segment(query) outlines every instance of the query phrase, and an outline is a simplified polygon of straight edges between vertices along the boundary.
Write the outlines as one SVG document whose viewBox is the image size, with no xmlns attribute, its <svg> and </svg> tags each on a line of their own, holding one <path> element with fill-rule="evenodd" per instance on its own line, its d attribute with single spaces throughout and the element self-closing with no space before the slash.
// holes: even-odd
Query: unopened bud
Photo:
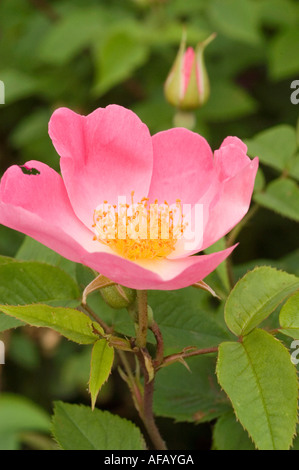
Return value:
<svg viewBox="0 0 299 470">
<path fill-rule="evenodd" d="M 105 287 L 100 290 L 101 295 L 105 302 L 111 307 L 115 309 L 127 308 L 129 306 L 135 301 L 136 295 L 136 291 L 132 289 L 118 285 L 111 286 Z"/>
<path fill-rule="evenodd" d="M 165 83 L 164 90 L 167 101 L 172 105 L 182 110 L 190 110 L 198 108 L 205 104 L 209 97 L 210 93 L 210 89 L 209 80 L 204 61 L 204 51 L 207 45 L 216 37 L 214 33 L 204 41 L 197 44 L 195 50 L 191 47 L 186 48 L 186 34 L 184 32 L 178 53 L 172 68 Z"/>
</svg>

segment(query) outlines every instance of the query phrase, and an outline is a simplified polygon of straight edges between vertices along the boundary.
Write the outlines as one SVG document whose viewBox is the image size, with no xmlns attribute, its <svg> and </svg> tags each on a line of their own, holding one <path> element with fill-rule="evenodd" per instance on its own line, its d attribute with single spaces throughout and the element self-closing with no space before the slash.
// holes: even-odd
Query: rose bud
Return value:
<svg viewBox="0 0 299 470">
<path fill-rule="evenodd" d="M 178 53 L 172 68 L 165 83 L 164 90 L 166 100 L 172 105 L 182 110 L 192 110 L 200 107 L 205 104 L 209 97 L 210 93 L 210 87 L 207 73 L 204 62 L 204 51 L 207 45 L 215 38 L 215 34 L 210 35 L 205 41 L 198 43 L 195 49 L 191 47 L 186 48 L 186 35 L 184 32 Z"/>
</svg>

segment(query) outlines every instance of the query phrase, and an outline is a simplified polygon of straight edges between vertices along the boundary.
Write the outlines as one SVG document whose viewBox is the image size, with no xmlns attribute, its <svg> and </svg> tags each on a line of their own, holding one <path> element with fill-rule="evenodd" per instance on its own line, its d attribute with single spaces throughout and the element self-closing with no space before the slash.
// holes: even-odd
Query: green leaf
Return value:
<svg viewBox="0 0 299 470">
<path fill-rule="evenodd" d="M 299 180 L 299 154 L 296 154 L 290 161 L 288 165 L 288 175 L 298 180 Z M 298 131 L 297 132 L 298 134 Z"/>
<path fill-rule="evenodd" d="M 148 126 L 152 133 L 161 131 L 172 127 L 173 123 L 173 109 L 164 99 L 161 89 L 158 94 L 152 94 L 147 101 L 139 101 L 135 103 L 131 108 L 138 116 L 142 121 L 147 123 L 147 127 Z"/>
<path fill-rule="evenodd" d="M 292 450 L 299 450 L 299 427 L 297 424 L 297 434 L 294 440 Z"/>
<path fill-rule="evenodd" d="M 25 431 L 34 431 L 49 432 L 50 426 L 50 418 L 45 411 L 26 398 L 16 395 L 6 393 L 2 393 L 0 397 L 0 450 L 17 450 L 20 446 L 20 442 L 19 433 Z"/>
<path fill-rule="evenodd" d="M 0 256 L 0 265 L 10 263 L 15 261 L 15 259 L 7 256 Z"/>
<path fill-rule="evenodd" d="M 290 27 L 290 25 L 295 24 L 297 20 L 296 16 L 296 7 L 295 3 L 291 0 L 265 0 L 258 2 L 259 16 L 261 21 L 268 26 L 272 27 L 283 26 Z"/>
<path fill-rule="evenodd" d="M 178 422 L 206 422 L 214 419 L 230 409 L 230 405 L 225 395 L 218 386 L 215 374 L 215 358 L 206 356 L 199 356 L 188 359 L 188 365 L 190 368 L 191 372 L 186 369 L 182 364 L 178 363 L 173 364 L 159 370 L 155 380 L 154 411 L 156 415 L 174 419 Z"/>
<path fill-rule="evenodd" d="M 40 262 L 26 262 L 10 261 L 5 263 L 5 258 L 0 263 L 0 304 L 23 305 L 43 302 L 53 305 L 60 304 L 74 306 L 79 303 L 80 292 L 76 283 L 70 276 L 60 269 Z M 9 319 L 0 313 L 0 331 L 2 331 L 22 325 L 20 321 L 10 318 Z"/>
<path fill-rule="evenodd" d="M 90 372 L 90 366 L 92 349 L 92 345 L 83 347 L 79 347 L 78 351 L 67 355 L 63 359 L 63 363 L 61 364 L 60 373 L 55 384 L 56 393 L 62 394 L 65 396 L 72 396 L 80 391 L 85 394 L 86 392 L 86 385 L 88 384 Z M 103 388 L 101 394 L 101 399 L 103 394 Z M 64 357 L 64 352 L 61 353 Z"/>
<path fill-rule="evenodd" d="M 23 119 L 19 125 L 15 126 L 14 130 L 10 136 L 10 141 L 15 148 L 21 149 L 25 147 L 33 141 L 39 139 L 41 133 L 42 134 L 47 135 L 47 124 L 49 121 L 51 114 L 47 109 L 39 110 L 27 115 L 25 119 Z"/>
<path fill-rule="evenodd" d="M 65 450 L 144 450 L 145 447 L 143 437 L 139 429 L 134 424 L 127 420 L 121 418 L 106 411 L 101 411 L 97 409 L 93 411 L 88 407 L 80 405 L 73 405 L 60 402 L 56 402 L 53 419 L 53 433 L 55 438 L 61 447 Z"/>
<path fill-rule="evenodd" d="M 1 281 L 0 288 L 0 303 L 6 303 L 11 305 L 15 305 L 41 302 L 50 303 L 77 301 L 78 304 L 80 293 L 79 289 L 75 281 L 66 273 L 57 267 L 52 266 L 39 262 L 21 262 L 17 261 L 0 265 L 0 277 Z"/>
<path fill-rule="evenodd" d="M 236 119 L 253 113 L 257 107 L 256 101 L 243 89 L 235 84 L 226 80 L 216 81 L 211 80 L 211 95 L 208 102 L 201 110 L 201 116 L 208 121 L 219 122 L 227 121 L 229 119 Z"/>
<path fill-rule="evenodd" d="M 92 7 L 90 8 L 78 8 L 70 12 L 66 15 L 51 28 L 41 43 L 39 51 L 39 57 L 45 62 L 55 65 L 62 65 L 69 61 L 86 47 L 91 44 L 101 31 L 103 26 L 103 13 L 101 9 Z"/>
<path fill-rule="evenodd" d="M 50 423 L 50 418 L 45 411 L 26 398 L 16 395 L 8 393 L 1 393 L 0 400 L 0 432 L 4 432 L 26 430 L 38 430 L 46 432 L 49 431 Z"/>
<path fill-rule="evenodd" d="M 3 225 L 0 225 L 0 250 L 1 254 L 2 254 L 9 257 L 15 255 L 17 249 L 20 245 L 24 239 L 24 235 L 21 233 L 7 227 Z"/>
<path fill-rule="evenodd" d="M 296 369 L 291 362 L 289 353 L 279 341 L 263 330 L 255 330 L 245 337 L 242 343 L 228 342 L 220 345 L 217 366 L 217 374 L 219 382 L 231 400 L 237 417 L 260 450 L 289 450 L 296 429 L 298 388 Z"/>
<path fill-rule="evenodd" d="M 258 193 L 254 195 L 254 200 L 260 205 L 281 215 L 289 218 L 298 222 L 299 222 L 299 187 L 293 180 L 287 179 L 278 179 L 271 182 L 267 187 L 265 192 Z"/>
<path fill-rule="evenodd" d="M 261 132 L 251 139 L 246 139 L 246 143 L 248 147 L 248 154 L 253 157 L 258 156 L 261 162 L 280 171 L 282 171 L 287 168 L 288 163 L 294 155 L 297 147 L 295 130 L 291 126 L 282 124 L 271 128 Z"/>
<path fill-rule="evenodd" d="M 15 125 L 9 136 L 9 142 L 13 149 L 14 150 L 22 152 L 22 161 L 30 160 L 40 160 L 41 153 L 43 155 L 42 159 L 43 163 L 47 164 L 57 170 L 59 169 L 59 163 L 58 159 L 53 159 L 54 155 L 53 146 L 48 134 L 48 124 L 51 114 L 50 110 L 46 108 L 38 108 L 38 109 L 26 114 L 21 121 L 16 124 Z"/>
<path fill-rule="evenodd" d="M 95 58 L 97 70 L 97 74 L 93 92 L 98 96 L 102 95 L 114 86 L 131 76 L 132 72 L 146 61 L 148 57 L 148 47 L 144 44 L 140 43 L 129 31 L 123 30 L 117 30 L 110 33 L 95 51 Z"/>
<path fill-rule="evenodd" d="M 36 261 L 43 262 L 50 265 L 58 267 L 65 271 L 76 280 L 75 272 L 78 265 L 64 258 L 54 251 L 42 244 L 28 236 L 26 236 L 24 240 L 15 257 L 17 260 L 28 261 Z"/>
<path fill-rule="evenodd" d="M 81 264 L 76 264 L 76 268 L 75 272 L 76 276 L 76 280 L 78 284 L 81 291 L 83 292 L 86 286 L 89 284 L 97 277 L 98 273 L 97 273 L 90 268 Z"/>
<path fill-rule="evenodd" d="M 218 346 L 220 342 L 230 337 L 228 333 L 216 316 L 214 307 L 211 307 L 211 295 L 200 291 L 192 287 L 175 291 L 150 291 L 148 296 L 149 300 L 149 304 L 153 309 L 155 321 L 157 322 L 164 338 L 166 354 L 180 350 L 185 347 L 193 345 L 199 348 Z"/>
<path fill-rule="evenodd" d="M 250 0 L 209 0 L 209 10 L 210 18 L 213 23 L 212 27 L 233 39 L 255 44 L 260 41 L 258 26 L 258 19 L 255 6 Z"/>
<path fill-rule="evenodd" d="M 256 176 L 254 188 L 254 192 L 260 192 L 264 189 L 266 182 L 265 177 L 261 168 L 258 168 L 258 170 Z"/>
<path fill-rule="evenodd" d="M 255 450 L 255 446 L 250 439 L 246 431 L 243 429 L 241 424 L 237 421 L 235 416 L 233 412 L 229 412 L 220 417 L 214 427 L 213 432 L 213 446 L 214 450 Z"/>
<path fill-rule="evenodd" d="M 151 46 L 154 51 L 159 50 L 166 45 L 173 45 L 176 49 L 181 41 L 182 33 L 182 23 L 177 19 L 173 21 L 161 22 L 148 22 L 140 24 L 136 27 L 136 21 L 134 24 L 134 28 L 131 24 L 131 30 L 135 30 L 135 37 Z M 205 40 L 211 33 L 210 27 L 203 21 L 200 28 L 197 23 L 194 27 L 190 22 L 188 26 L 188 42 L 195 44 Z M 173 52 L 171 58 L 174 59 Z M 153 75 L 151 75 L 151 80 L 153 79 Z"/>
<path fill-rule="evenodd" d="M 89 390 L 91 395 L 92 401 L 92 409 L 94 409 L 99 391 L 110 375 L 113 364 L 114 356 L 114 349 L 110 346 L 106 340 L 99 340 L 94 344 L 92 352 L 91 364 L 89 386 Z"/>
<path fill-rule="evenodd" d="M 19 365 L 22 369 L 33 370 L 37 368 L 41 362 L 40 351 L 36 342 L 31 339 L 24 331 L 20 331 L 15 334 L 11 335 L 9 343 L 9 360 Z"/>
<path fill-rule="evenodd" d="M 11 104 L 18 100 L 29 97 L 36 93 L 37 83 L 36 79 L 32 76 L 18 70 L 14 69 L 6 69 L 1 71 L 0 76 L 0 80 L 4 82 L 5 86 L 5 104 Z"/>
<path fill-rule="evenodd" d="M 299 292 L 297 292 L 291 297 L 290 297 L 280 311 L 279 322 L 282 329 L 281 332 L 296 339 L 299 339 Z"/>
<path fill-rule="evenodd" d="M 275 269 L 267 266 L 259 267 L 248 273 L 241 279 L 240 279 L 231 292 L 226 302 L 225 309 L 225 320 L 229 328 L 235 335 L 240 336 L 246 335 L 268 317 L 283 300 L 294 292 L 299 288 L 299 278 L 293 275 Z"/>
<path fill-rule="evenodd" d="M 57 307 L 53 307 L 45 305 L 33 304 L 34 305 L 18 306 L 14 306 L 0 305 L 0 310 L 6 314 L 14 317 L 32 326 L 39 327 L 44 327 L 51 328 L 72 341 L 81 344 L 92 344 L 99 338 L 93 331 L 93 322 L 85 314 L 74 309 Z M 100 325 L 97 325 L 97 329 L 101 331 Z"/>
<path fill-rule="evenodd" d="M 190 0 L 187 2 L 180 0 L 172 0 L 171 5 L 168 4 L 168 7 L 167 12 L 170 14 L 175 16 L 180 15 L 192 14 L 193 16 L 195 12 L 201 13 L 200 12 L 202 11 L 204 4 L 204 0 Z M 147 0 L 145 0 L 146 4 Z"/>
<path fill-rule="evenodd" d="M 23 322 L 11 317 L 6 316 L 8 315 L 2 314 L 0 311 L 0 332 L 3 332 L 10 329 L 18 327 L 23 325 Z"/>
<path fill-rule="evenodd" d="M 269 67 L 272 78 L 279 80 L 290 77 L 298 73 L 299 71 L 298 51 L 299 33 L 297 25 L 293 28 L 288 28 L 275 38 L 269 51 Z"/>
<path fill-rule="evenodd" d="M 19 450 L 20 446 L 20 444 L 18 441 L 18 437 L 15 433 L 11 432 L 0 432 L 0 450 Z"/>
</svg>

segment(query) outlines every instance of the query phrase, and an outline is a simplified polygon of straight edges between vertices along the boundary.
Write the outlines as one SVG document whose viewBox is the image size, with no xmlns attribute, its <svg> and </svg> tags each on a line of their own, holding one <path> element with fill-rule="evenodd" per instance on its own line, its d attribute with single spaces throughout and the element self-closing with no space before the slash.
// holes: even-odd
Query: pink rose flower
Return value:
<svg viewBox="0 0 299 470">
<path fill-rule="evenodd" d="M 99 108 L 86 117 L 62 107 L 55 111 L 49 123 L 49 133 L 59 155 L 62 176 L 45 164 L 37 161 L 28 161 L 24 168 L 37 170 L 25 173 L 18 165 L 11 166 L 2 177 L 0 188 L 0 223 L 28 235 L 72 261 L 86 265 L 119 284 L 136 289 L 179 289 L 200 281 L 215 269 L 232 251 L 234 247 L 209 255 L 189 256 L 205 249 L 227 233 L 243 218 L 249 208 L 259 159 L 250 160 L 244 143 L 235 137 L 228 137 L 214 155 L 205 139 L 199 135 L 183 128 L 176 128 L 161 132 L 151 137 L 148 129 L 134 113 L 120 106 L 112 105 L 105 108 Z M 156 202 L 182 205 L 187 204 L 190 209 L 185 219 L 192 221 L 197 207 L 203 207 L 203 235 L 191 250 L 186 248 L 184 237 L 176 238 L 170 229 L 170 239 L 162 239 L 160 232 L 157 239 L 135 240 L 116 236 L 113 240 L 101 240 L 95 229 L 96 219 L 100 217 L 97 208 L 104 203 L 118 205 L 118 196 L 125 196 L 130 203 L 133 193 L 135 202 L 148 207 Z M 127 229 L 134 219 L 128 216 Z M 194 232 L 193 243 L 197 239 Z"/>
</svg>

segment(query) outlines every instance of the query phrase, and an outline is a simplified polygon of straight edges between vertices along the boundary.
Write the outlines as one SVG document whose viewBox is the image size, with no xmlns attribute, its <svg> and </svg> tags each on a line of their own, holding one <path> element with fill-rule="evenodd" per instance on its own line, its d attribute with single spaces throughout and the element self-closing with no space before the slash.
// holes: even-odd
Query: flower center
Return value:
<svg viewBox="0 0 299 470">
<path fill-rule="evenodd" d="M 148 198 L 144 198 L 138 203 L 134 203 L 134 191 L 131 192 L 131 205 L 125 203 L 125 198 L 119 198 L 118 206 L 109 204 L 106 200 L 94 210 L 93 221 L 94 239 L 108 246 L 120 255 L 131 260 L 146 259 L 164 258 L 170 254 L 174 250 L 177 240 L 182 237 L 184 231 L 187 225 L 184 221 L 184 216 L 182 210 L 181 202 L 178 198 L 175 203 L 170 206 L 165 200 L 163 204 L 159 204 L 157 199 L 154 204 L 148 204 Z"/>
</svg>

